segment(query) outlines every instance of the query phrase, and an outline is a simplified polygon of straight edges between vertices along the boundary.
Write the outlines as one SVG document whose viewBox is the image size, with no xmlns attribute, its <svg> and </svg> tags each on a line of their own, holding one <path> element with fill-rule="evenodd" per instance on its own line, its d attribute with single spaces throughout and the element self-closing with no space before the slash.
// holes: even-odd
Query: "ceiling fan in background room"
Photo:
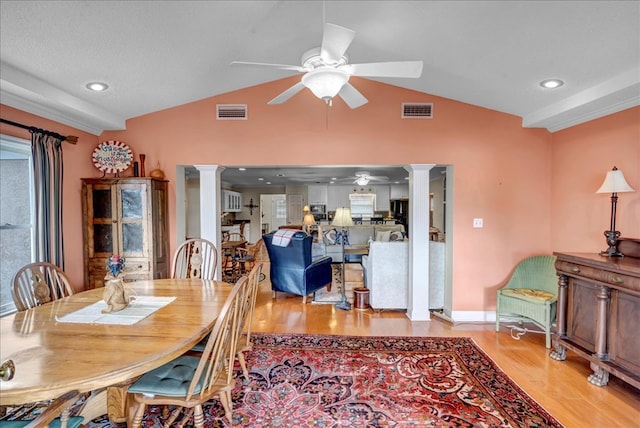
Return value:
<svg viewBox="0 0 640 428">
<path fill-rule="evenodd" d="M 381 181 L 385 182 L 389 180 L 389 178 L 385 176 L 373 176 L 367 171 L 357 171 L 354 176 L 339 180 L 340 181 L 352 181 L 353 184 L 357 184 L 361 186 L 365 186 L 371 181 Z"/>
<path fill-rule="evenodd" d="M 407 61 L 349 64 L 346 52 L 355 36 L 355 31 L 333 24 L 325 23 L 321 46 L 306 51 L 301 58 L 302 66 L 237 61 L 233 61 L 231 65 L 242 65 L 273 68 L 300 72 L 305 73 L 300 81 L 271 100 L 268 104 L 280 104 L 285 102 L 304 88 L 309 88 L 315 96 L 323 100 L 330 106 L 334 96 L 339 95 L 352 110 L 369 102 L 349 81 L 350 76 L 367 77 L 418 78 L 422 75 L 423 61 Z"/>
</svg>

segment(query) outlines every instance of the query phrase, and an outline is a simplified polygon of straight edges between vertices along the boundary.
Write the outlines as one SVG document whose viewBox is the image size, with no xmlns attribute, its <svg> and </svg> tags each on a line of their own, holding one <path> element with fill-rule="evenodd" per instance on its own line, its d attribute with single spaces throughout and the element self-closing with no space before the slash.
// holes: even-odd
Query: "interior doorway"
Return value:
<svg viewBox="0 0 640 428">
<path fill-rule="evenodd" d="M 438 311 L 433 313 L 450 320 L 453 306 L 453 284 L 452 277 L 453 241 L 454 183 L 453 179 L 454 171 L 453 165 L 439 165 L 430 172 L 428 192 L 425 192 L 425 212 L 433 211 L 433 216 L 424 214 L 416 216 L 408 224 L 408 231 L 415 230 L 413 222 L 425 226 L 427 232 L 444 245 L 444 256 L 439 263 L 439 268 L 444 271 L 444 304 L 429 308 Z M 200 173 L 195 167 L 185 166 L 176 166 L 176 230 L 179 244 L 188 236 L 199 236 L 199 226 L 204 219 L 200 219 Z M 256 236 L 262 236 L 262 230 L 269 232 L 277 229 L 288 222 L 287 194 L 304 193 L 301 186 L 290 188 L 286 186 L 277 186 L 273 194 L 261 194 L 264 189 L 252 188 L 242 192 L 251 194 L 254 199 L 260 198 L 260 214 L 256 213 L 252 223 Z M 407 198 L 409 193 L 395 196 L 391 188 L 387 199 Z M 437 228 L 436 234 L 431 235 L 429 226 Z M 310 173 L 319 168 L 313 167 L 305 167 Z M 216 214 L 214 214 L 204 221 L 212 221 Z M 433 204 L 429 203 L 430 194 L 433 194 Z M 328 204 L 335 198 L 331 197 L 327 199 Z M 348 198 L 348 188 L 343 198 Z M 220 216 L 219 207 L 216 215 Z M 277 172 L 283 172 L 278 167 Z M 224 183 L 233 182 L 229 180 Z"/>
<path fill-rule="evenodd" d="M 271 231 L 276 230 L 281 226 L 285 225 L 287 220 L 287 215 L 286 194 L 260 194 L 260 208 L 262 228 L 267 233 Z"/>
</svg>

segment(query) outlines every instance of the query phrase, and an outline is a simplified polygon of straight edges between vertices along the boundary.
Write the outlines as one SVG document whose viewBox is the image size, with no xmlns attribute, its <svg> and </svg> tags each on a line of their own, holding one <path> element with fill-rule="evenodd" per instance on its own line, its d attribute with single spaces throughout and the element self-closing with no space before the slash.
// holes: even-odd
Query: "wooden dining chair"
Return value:
<svg viewBox="0 0 640 428">
<path fill-rule="evenodd" d="M 64 394 L 53 401 L 36 417 L 30 420 L 4 420 L 0 421 L 0 428 L 39 428 L 48 426 L 52 427 L 67 428 L 74 428 L 78 427 L 84 422 L 84 418 L 79 416 L 69 416 L 69 408 L 80 398 L 80 394 L 74 390 Z"/>
<path fill-rule="evenodd" d="M 254 256 L 249 248 L 240 247 L 235 250 L 235 256 L 237 274 L 242 275 L 248 275 L 253 268 L 255 264 L 256 260 Z"/>
<path fill-rule="evenodd" d="M 247 277 L 242 277 L 235 285 L 227 298 L 213 327 L 201 356 L 183 355 L 162 366 L 147 373 L 131 385 L 128 391 L 137 406 L 132 424 L 134 428 L 140 428 L 147 405 L 161 405 L 170 404 L 178 406 L 164 426 L 170 426 L 184 409 L 193 409 L 194 423 L 195 428 L 204 428 L 203 404 L 217 395 L 225 411 L 225 416 L 231 424 L 232 418 L 232 404 L 231 393 L 236 384 L 233 375 L 233 365 L 238 337 L 242 330 L 239 320 L 239 314 L 247 293 Z"/>
<path fill-rule="evenodd" d="M 234 259 L 240 247 L 236 247 L 232 249 L 230 248 L 224 249 L 222 263 L 222 267 L 224 275 L 228 278 L 232 278 L 234 281 L 237 276 L 238 272 L 235 271 L 239 265 L 235 259 Z M 230 232 L 223 236 L 223 247 L 225 242 L 244 242 L 247 240 L 243 234 L 236 232 Z"/>
<path fill-rule="evenodd" d="M 23 311 L 73 294 L 74 291 L 70 283 L 63 270 L 54 264 L 43 262 L 36 262 L 24 266 L 17 271 L 13 278 L 13 283 L 12 294 L 15 305 L 18 311 Z"/>
<path fill-rule="evenodd" d="M 226 237 L 223 242 L 232 241 L 246 241 L 246 239 L 244 235 L 240 233 L 236 232 L 231 232 L 227 234 Z"/>
<path fill-rule="evenodd" d="M 173 256 L 171 274 L 171 278 L 192 278 L 213 280 L 217 266 L 218 253 L 214 244 L 208 240 L 199 238 L 201 239 L 189 239 L 179 246 Z"/>
<path fill-rule="evenodd" d="M 251 334 L 253 318 L 259 287 L 260 280 L 263 266 L 263 262 L 258 262 L 252 269 L 249 275 L 247 283 L 247 298 L 240 317 L 240 320 L 246 333 L 239 336 L 236 348 L 236 356 L 241 366 L 245 379 L 249 380 L 249 374 L 244 356 L 244 352 L 248 352 L 252 350 Z"/>
</svg>

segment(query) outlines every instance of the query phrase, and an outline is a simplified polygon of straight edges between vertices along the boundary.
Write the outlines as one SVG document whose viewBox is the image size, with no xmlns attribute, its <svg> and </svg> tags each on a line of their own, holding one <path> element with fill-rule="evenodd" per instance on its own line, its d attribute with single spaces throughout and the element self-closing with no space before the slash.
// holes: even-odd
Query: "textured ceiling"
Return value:
<svg viewBox="0 0 640 428">
<path fill-rule="evenodd" d="M 299 65 L 302 52 L 319 45 L 324 21 L 356 30 L 355 39 L 347 52 L 351 63 L 411 60 L 424 60 L 424 70 L 420 79 L 375 79 L 383 82 L 520 116 L 525 127 L 542 127 L 554 131 L 640 104 L 640 4 L 636 1 L 211 1 L 2 1 L 0 7 L 0 94 L 2 103 L 97 134 L 105 130 L 124 129 L 125 120 L 178 105 L 289 76 L 294 72 L 228 66 L 234 60 Z M 554 77 L 567 81 L 563 87 L 553 91 L 540 88 L 539 81 Z M 84 84 L 96 80 L 109 82 L 110 89 L 103 93 L 89 93 Z M 295 96 L 312 96 L 306 89 Z"/>
<path fill-rule="evenodd" d="M 231 184 L 235 187 L 273 186 L 327 184 L 332 182 L 337 185 L 353 185 L 357 187 L 363 187 L 353 184 L 357 172 L 367 172 L 375 178 L 368 183 L 368 185 L 383 184 L 406 184 L 409 173 L 403 167 L 383 166 L 358 166 L 344 167 L 328 166 L 326 167 L 314 167 L 248 168 L 244 171 L 237 168 L 228 168 L 223 171 L 221 177 L 223 181 Z M 435 168 L 431 174 L 440 174 L 441 168 Z M 194 172 L 195 168 L 189 170 Z"/>
</svg>

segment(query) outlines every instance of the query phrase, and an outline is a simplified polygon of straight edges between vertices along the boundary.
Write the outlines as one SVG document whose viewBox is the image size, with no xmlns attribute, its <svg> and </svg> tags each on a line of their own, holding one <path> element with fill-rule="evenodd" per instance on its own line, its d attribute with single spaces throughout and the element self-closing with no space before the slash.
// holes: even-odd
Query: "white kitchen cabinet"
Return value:
<svg viewBox="0 0 640 428">
<path fill-rule="evenodd" d="M 409 197 L 409 185 L 407 184 L 394 184 L 390 186 L 390 195 L 389 199 L 404 199 Z"/>
<path fill-rule="evenodd" d="M 308 185 L 308 205 L 327 205 L 328 197 L 328 185 Z"/>
<path fill-rule="evenodd" d="M 227 190 L 223 190 L 222 193 L 223 200 L 222 203 L 223 207 L 222 212 L 242 212 L 242 194 L 238 192 Z"/>
</svg>

